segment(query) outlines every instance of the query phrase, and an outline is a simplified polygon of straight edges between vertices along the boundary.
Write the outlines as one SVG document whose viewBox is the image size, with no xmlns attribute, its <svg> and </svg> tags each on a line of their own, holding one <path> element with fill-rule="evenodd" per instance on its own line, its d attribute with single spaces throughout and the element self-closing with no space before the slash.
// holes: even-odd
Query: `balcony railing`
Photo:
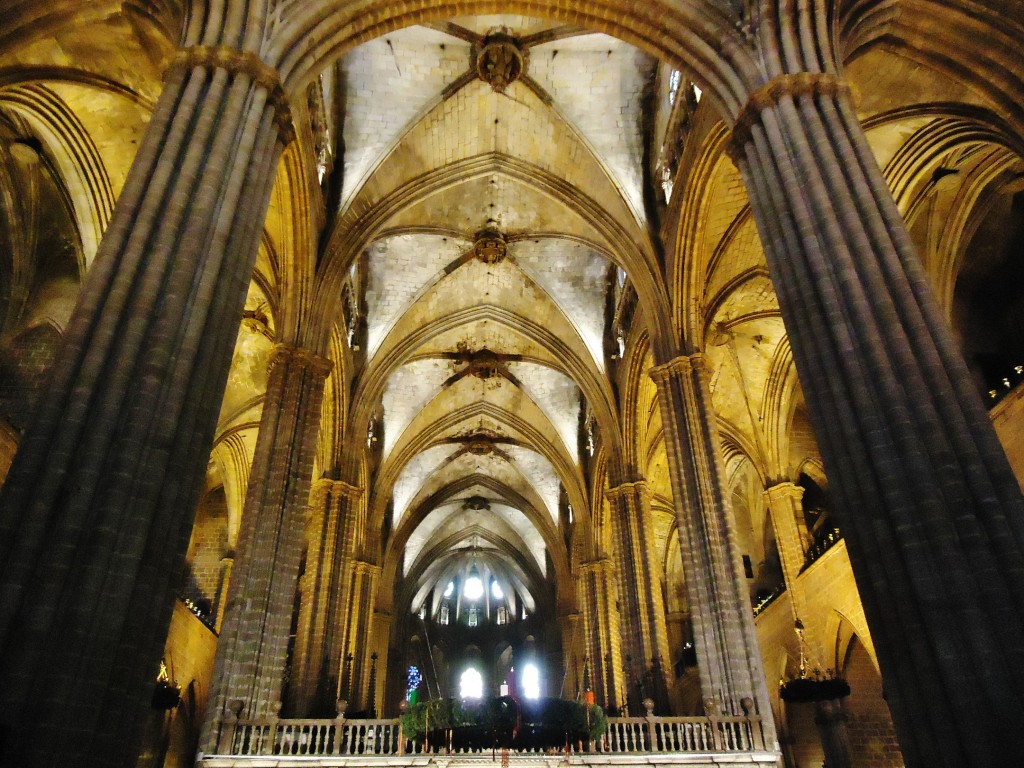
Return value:
<svg viewBox="0 0 1024 768">
<path fill-rule="evenodd" d="M 217 756 L 276 756 L 317 757 L 344 756 L 381 757 L 430 754 L 449 754 L 445 744 L 426 743 L 404 739 L 399 719 L 335 719 L 329 720 L 268 718 L 252 720 L 236 720 L 229 716 L 220 725 Z M 604 737 L 592 742 L 566 745 L 570 753 L 623 754 L 666 753 L 727 753 L 758 752 L 766 749 L 760 716 L 713 716 L 703 717 L 610 717 Z M 455 754 L 473 754 L 467 750 Z M 476 751 L 491 753 L 490 749 Z"/>
</svg>

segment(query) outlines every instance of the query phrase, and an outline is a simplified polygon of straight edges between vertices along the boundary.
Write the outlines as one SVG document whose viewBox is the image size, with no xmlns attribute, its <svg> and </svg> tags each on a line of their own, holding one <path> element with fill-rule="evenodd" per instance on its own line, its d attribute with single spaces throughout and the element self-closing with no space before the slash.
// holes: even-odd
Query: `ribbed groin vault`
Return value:
<svg viewBox="0 0 1024 768">
<path fill-rule="evenodd" d="M 8 0 L 0 14 L 0 474 L 0 766 L 171 767 L 225 753 L 225 723 L 395 716 L 413 681 L 418 699 L 500 692 L 595 700 L 611 715 L 760 717 L 767 757 L 787 766 L 1010 766 L 1024 763 L 1017 741 L 1024 714 L 1024 31 L 1018 0 L 459 0 Z M 780 683 L 802 677 L 846 679 L 850 695 L 825 705 L 781 700 Z M 161 710 L 153 693 L 179 687 L 181 700 Z"/>
</svg>

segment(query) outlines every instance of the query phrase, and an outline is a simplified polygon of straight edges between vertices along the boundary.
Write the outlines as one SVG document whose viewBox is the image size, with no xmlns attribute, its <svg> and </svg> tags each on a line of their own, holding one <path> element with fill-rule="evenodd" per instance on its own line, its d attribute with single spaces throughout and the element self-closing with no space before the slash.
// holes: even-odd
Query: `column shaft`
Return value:
<svg viewBox="0 0 1024 768">
<path fill-rule="evenodd" d="M 278 344 L 271 358 L 267 390 L 238 540 L 238 550 L 216 660 L 205 744 L 212 748 L 215 731 L 211 724 L 223 714 L 228 701 L 243 701 L 242 717 L 267 716 L 281 697 L 296 590 L 296 583 L 304 545 L 304 534 L 311 477 L 325 379 L 330 369 L 329 362 L 304 350 Z"/>
<path fill-rule="evenodd" d="M 806 526 L 803 519 L 803 508 L 802 503 L 803 489 L 794 483 L 784 482 L 772 486 L 765 490 L 764 494 L 778 547 L 783 574 L 793 613 L 795 618 L 805 617 L 803 610 L 803 598 L 797 580 L 805 561 L 805 538 Z"/>
<path fill-rule="evenodd" d="M 377 653 L 376 674 L 367 678 L 367 708 L 373 710 L 379 717 L 390 711 L 394 713 L 397 709 L 398 701 L 388 702 L 385 698 L 389 668 L 393 658 L 389 652 L 392 616 L 389 611 L 373 610 L 371 636 L 367 644 L 370 651 L 367 655 L 367 664 L 372 665 L 370 657 L 373 653 Z"/>
<path fill-rule="evenodd" d="M 632 656 L 635 668 L 625 672 L 639 674 L 639 679 L 629 680 L 629 686 L 643 690 L 631 690 L 638 700 L 634 703 L 639 713 L 641 700 L 651 696 L 659 713 L 667 713 L 669 679 L 665 676 L 670 659 L 664 602 L 661 586 L 664 571 L 655 560 L 655 540 L 649 490 L 645 482 L 637 481 L 622 484 L 607 491 L 608 498 L 615 506 L 613 523 L 617 538 L 617 558 L 621 575 L 631 587 L 620 592 L 620 602 L 623 607 L 620 618 L 626 640 L 626 652 Z"/>
<path fill-rule="evenodd" d="M 564 681 L 562 688 L 562 698 L 575 698 L 577 693 L 577 686 L 583 691 L 583 670 L 584 658 L 589 655 L 585 639 L 580 633 L 581 614 L 574 612 L 559 614 L 558 620 L 561 631 L 562 664 L 560 680 Z M 549 686 L 548 695 L 554 695 Z M 548 679 L 553 680 L 553 676 Z"/>
<path fill-rule="evenodd" d="M 743 714 L 742 699 L 752 699 L 756 711 L 764 717 L 766 743 L 775 744 L 774 727 L 749 598 L 743 581 L 733 515 L 727 503 L 715 414 L 711 406 L 709 383 L 704 357 L 698 354 L 675 359 L 652 370 L 651 375 L 657 384 L 676 510 L 681 550 L 703 696 L 729 714 Z"/>
<path fill-rule="evenodd" d="M 169 625 L 174 593 L 206 464 L 276 166 L 283 146 L 274 119 L 285 114 L 274 79 L 251 54 L 216 58 L 185 52 L 171 71 L 76 306 L 52 370 L 47 392 L 35 411 L 0 497 L 0 729 L 5 733 L 0 763 L 23 766 L 50 765 L 100 766 L 126 764 L 137 749 L 138 728 Z"/>
<path fill-rule="evenodd" d="M 596 700 L 606 708 L 620 708 L 625 702 L 625 692 L 622 664 L 622 650 L 614 564 L 608 557 L 581 563 L 578 595 L 586 627 L 587 645 Z"/>
<path fill-rule="evenodd" d="M 375 564 L 359 560 L 351 561 L 350 585 L 347 591 L 348 597 L 345 616 L 347 624 L 345 654 L 351 653 L 354 657 L 350 679 L 343 683 L 347 689 L 351 709 L 363 709 L 369 701 L 368 690 L 371 654 L 374 650 L 371 646 L 373 627 L 374 606 L 378 579 L 381 569 Z"/>
<path fill-rule="evenodd" d="M 336 671 L 326 666 L 325 648 L 332 582 L 337 576 L 334 570 L 339 538 L 340 512 L 334 481 L 325 478 L 314 482 L 311 494 L 306 531 L 306 565 L 299 584 L 300 610 L 293 657 L 291 678 L 289 686 L 289 700 L 296 715 L 310 718 L 316 714 L 333 715 L 331 708 L 337 683 Z"/>
<path fill-rule="evenodd" d="M 910 766 L 995 765 L 1016 759 L 1004 735 L 1024 720 L 1024 510 L 1019 489 L 948 328 L 934 300 L 907 233 L 853 111 L 846 88 L 833 75 L 805 74 L 780 76 L 752 96 L 734 135 L 734 151 L 749 191 L 812 420 L 837 502 L 837 512 L 871 629 L 904 757 Z"/>
</svg>

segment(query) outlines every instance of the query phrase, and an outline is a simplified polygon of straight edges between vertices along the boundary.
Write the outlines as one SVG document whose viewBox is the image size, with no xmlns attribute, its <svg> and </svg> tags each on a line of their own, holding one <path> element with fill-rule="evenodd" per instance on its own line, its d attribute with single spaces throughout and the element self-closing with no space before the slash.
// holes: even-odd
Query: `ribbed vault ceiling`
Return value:
<svg viewBox="0 0 1024 768">
<path fill-rule="evenodd" d="M 375 419 L 380 459 L 370 500 L 371 519 L 393 527 L 387 558 L 396 575 L 410 576 L 422 585 L 409 595 L 415 604 L 466 559 L 489 553 L 512 587 L 532 596 L 546 577 L 567 575 L 568 556 L 558 523 L 570 504 L 585 519 L 589 505 L 581 451 L 581 425 L 587 413 L 599 413 L 611 428 L 616 410 L 606 367 L 610 293 L 616 276 L 606 231 L 593 226 L 594 213 L 646 244 L 642 175 L 644 148 L 642 98 L 655 76 L 656 62 L 636 49 L 610 37 L 525 17 L 473 17 L 400 30 L 356 48 L 340 64 L 344 87 L 342 221 L 371 210 L 380 221 L 354 263 L 365 272 L 366 350 L 352 411 Z M 500 91 L 479 76 L 476 55 L 495 34 L 508 35 L 519 44 L 526 62 L 518 78 Z M 489 227 L 506 241 L 500 259 L 478 259 L 475 241 Z M 582 191 L 596 208 L 582 213 L 572 195 Z M 366 434 L 354 425 L 352 440 Z"/>
</svg>

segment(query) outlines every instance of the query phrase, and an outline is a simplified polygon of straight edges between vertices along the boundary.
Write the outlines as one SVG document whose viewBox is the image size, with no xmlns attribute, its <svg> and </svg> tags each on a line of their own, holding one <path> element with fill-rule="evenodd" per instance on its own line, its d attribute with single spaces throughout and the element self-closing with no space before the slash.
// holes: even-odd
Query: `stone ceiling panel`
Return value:
<svg viewBox="0 0 1024 768">
<path fill-rule="evenodd" d="M 487 349 L 497 354 L 519 356 L 526 360 L 553 367 L 560 367 L 564 362 L 555 356 L 548 348 L 524 335 L 517 330 L 492 320 L 485 319 L 465 324 L 432 337 L 416 350 L 415 357 L 431 357 L 458 349 Z"/>
<path fill-rule="evenodd" d="M 522 383 L 523 388 L 532 401 L 539 405 L 556 429 L 568 453 L 578 465 L 579 460 L 578 449 L 578 438 L 580 411 L 580 391 L 571 378 L 561 372 L 545 366 L 526 362 L 509 362 L 508 370 Z"/>
<path fill-rule="evenodd" d="M 582 359 L 593 358 L 579 333 L 549 294 L 529 278 L 526 273 L 510 260 L 491 265 L 471 258 L 426 291 L 391 330 L 377 352 L 377 356 L 386 359 L 396 345 L 402 343 L 411 332 L 429 323 L 444 323 L 465 315 L 469 319 L 482 307 L 491 306 L 501 308 L 505 313 L 520 316 L 524 325 L 528 322 L 543 328 L 572 350 Z"/>
<path fill-rule="evenodd" d="M 594 241 L 608 249 L 607 243 L 581 215 L 576 209 L 551 195 L 511 177 L 499 170 L 493 170 L 474 178 L 464 179 L 404 208 L 388 221 L 388 228 L 400 229 L 421 226 L 425 223 L 469 236 L 481 229 L 493 218 L 501 230 L 512 236 L 539 234 L 560 234 L 579 239 Z"/>
<path fill-rule="evenodd" d="M 429 112 L 399 143 L 354 198 L 344 222 L 354 220 L 379 201 L 431 171 L 476 158 L 499 155 L 515 158 L 526 167 L 532 166 L 577 190 L 583 190 L 620 225 L 639 232 L 636 218 L 603 167 L 576 130 L 521 81 L 513 82 L 503 94 L 496 93 L 484 82 L 475 79 Z"/>
<path fill-rule="evenodd" d="M 604 356 L 605 295 L 607 291 L 609 261 L 583 244 L 554 239 L 540 239 L 517 243 L 513 250 L 516 263 L 554 299 L 569 318 L 585 342 L 598 369 L 604 369 Z"/>
<path fill-rule="evenodd" d="M 393 523 L 396 528 L 410 502 L 428 477 L 451 456 L 458 450 L 458 446 L 445 444 L 433 446 L 419 453 L 404 466 L 397 479 L 391 492 L 391 496 L 393 500 Z"/>
<path fill-rule="evenodd" d="M 715 412 L 727 421 L 742 429 L 754 444 L 761 438 L 755 433 L 763 429 L 763 420 L 765 387 L 770 375 L 775 354 L 784 337 L 784 329 L 780 316 L 759 318 L 729 326 L 728 330 L 719 332 L 716 344 L 710 344 L 705 352 L 712 372 L 712 400 Z M 753 418 L 747 407 L 748 401 Z"/>
<path fill-rule="evenodd" d="M 560 481 L 553 466 L 542 454 L 529 448 L 513 445 L 509 445 L 506 451 L 515 461 L 542 498 L 556 526 L 558 522 Z"/>
<path fill-rule="evenodd" d="M 448 423 L 443 431 L 429 435 L 434 440 L 473 432 L 472 424 L 462 421 L 451 424 L 451 418 L 469 405 L 485 403 L 491 405 L 490 412 L 511 414 L 524 421 L 542 434 L 554 445 L 558 445 L 558 434 L 541 409 L 527 395 L 524 391 L 504 377 L 499 375 L 488 379 L 480 379 L 472 375 L 465 375 L 442 390 L 418 412 L 409 425 L 405 436 L 397 439 L 406 442 L 414 436 L 425 430 L 435 430 L 438 423 Z M 466 416 L 472 422 L 476 417 L 476 409 L 469 409 Z M 504 432 L 512 433 L 515 428 L 505 427 Z"/>
<path fill-rule="evenodd" d="M 471 509 L 459 503 L 448 503 L 433 510 L 426 515 L 407 540 L 402 572 L 407 575 L 423 550 L 428 549 L 440 540 L 458 533 L 458 531 L 474 527 L 482 527 L 498 534 L 517 551 L 533 559 L 542 571 L 544 558 L 544 545 L 541 539 L 539 552 L 533 552 L 521 534 L 530 531 L 539 534 L 527 518 L 519 512 L 518 518 L 505 514 L 500 514 L 494 509 Z"/>
<path fill-rule="evenodd" d="M 767 267 L 753 217 L 748 215 L 732 232 L 732 236 L 729 242 L 723 245 L 724 251 L 712 262 L 705 292 L 707 305 L 714 305 L 719 298 L 718 294 L 739 276 L 756 269 L 766 270 Z"/>
<path fill-rule="evenodd" d="M 444 269 L 470 247 L 470 242 L 439 235 L 410 234 L 390 237 L 376 242 L 368 249 L 369 280 L 366 292 L 369 355 L 373 355 L 391 327 L 425 289 L 444 276 Z"/>
<path fill-rule="evenodd" d="M 470 44 L 426 27 L 412 27 L 399 30 L 357 47 L 343 61 L 346 103 L 343 133 L 344 141 L 344 186 L 342 199 L 347 201 L 362 184 L 386 152 L 414 122 L 434 104 L 444 89 L 468 69 L 471 59 Z"/>
<path fill-rule="evenodd" d="M 396 370 L 390 375 L 383 397 L 384 421 L 384 442 L 383 457 L 387 457 L 404 430 L 415 417 L 440 390 L 442 384 L 456 372 L 457 366 L 454 361 L 442 359 L 422 359 L 409 362 Z"/>
<path fill-rule="evenodd" d="M 529 73 L 554 99 L 555 106 L 580 131 L 609 170 L 639 219 L 643 219 L 643 155 L 642 100 L 645 87 L 655 76 L 656 60 L 632 46 L 604 34 L 592 34 L 554 41 L 530 49 Z"/>
</svg>

